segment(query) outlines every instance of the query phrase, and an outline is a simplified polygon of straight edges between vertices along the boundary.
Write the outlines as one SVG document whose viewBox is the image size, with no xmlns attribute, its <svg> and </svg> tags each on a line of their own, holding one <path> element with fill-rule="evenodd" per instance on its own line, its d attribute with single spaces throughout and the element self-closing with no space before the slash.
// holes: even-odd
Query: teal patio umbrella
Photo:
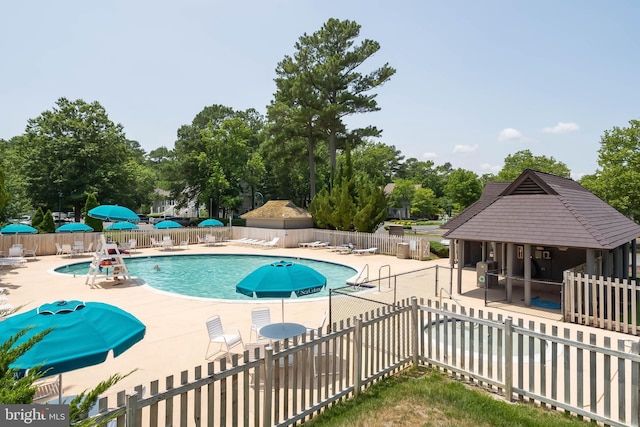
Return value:
<svg viewBox="0 0 640 427">
<path fill-rule="evenodd" d="M 109 352 L 113 350 L 113 356 L 117 357 L 144 337 L 146 328 L 135 316 L 115 306 L 99 302 L 83 302 L 75 300 L 53 302 L 23 313 L 10 316 L 0 323 L 0 342 L 3 343 L 24 329 L 30 327 L 31 329 L 15 343 L 13 347 L 24 343 L 32 336 L 49 328 L 54 328 L 51 332 L 16 360 L 10 367 L 19 370 L 28 370 L 39 366 L 44 375 L 54 375 L 98 364 L 105 361 Z M 62 387 L 60 386 L 60 399 Z"/>
<path fill-rule="evenodd" d="M 153 228 L 156 229 L 169 229 L 180 228 L 183 226 L 182 225 L 174 221 L 170 220 L 165 220 L 155 224 Z"/>
<path fill-rule="evenodd" d="M 139 229 L 138 225 L 135 224 L 130 222 L 124 221 L 120 221 L 112 224 L 107 227 L 106 226 L 106 230 L 135 230 Z"/>
<path fill-rule="evenodd" d="M 111 222 L 118 221 L 127 221 L 135 223 L 139 222 L 140 219 L 136 213 L 130 209 L 123 206 L 115 205 L 101 205 L 92 209 L 87 212 L 88 216 L 93 218 Z"/>
<path fill-rule="evenodd" d="M 92 232 L 95 230 L 88 225 L 81 223 L 77 223 L 68 223 L 63 225 L 59 227 L 54 231 L 57 233 L 72 232 Z"/>
<path fill-rule="evenodd" d="M 32 234 L 39 233 L 37 229 L 25 224 L 10 224 L 1 228 L 0 231 L 1 234 Z"/>
<path fill-rule="evenodd" d="M 295 296 L 299 297 L 320 292 L 326 286 L 326 277 L 312 268 L 304 265 L 286 261 L 280 261 L 261 266 L 242 279 L 236 286 L 236 292 L 252 297 L 263 298 L 282 298 L 282 319 L 284 323 L 284 299 Z"/>
<path fill-rule="evenodd" d="M 216 219 L 206 219 L 198 224 L 198 227 L 216 227 L 223 226 L 223 223 L 220 221 Z"/>
</svg>

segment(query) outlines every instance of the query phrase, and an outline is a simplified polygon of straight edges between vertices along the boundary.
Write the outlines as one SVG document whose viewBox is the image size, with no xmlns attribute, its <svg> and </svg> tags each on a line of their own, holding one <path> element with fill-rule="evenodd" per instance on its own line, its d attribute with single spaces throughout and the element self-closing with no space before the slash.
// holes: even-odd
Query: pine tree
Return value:
<svg viewBox="0 0 640 427">
<path fill-rule="evenodd" d="M 103 232 L 103 223 L 101 220 L 89 217 L 88 212 L 99 205 L 97 201 L 95 193 L 90 193 L 87 197 L 85 204 L 84 212 L 85 218 L 85 224 L 91 226 L 95 232 Z"/>
</svg>

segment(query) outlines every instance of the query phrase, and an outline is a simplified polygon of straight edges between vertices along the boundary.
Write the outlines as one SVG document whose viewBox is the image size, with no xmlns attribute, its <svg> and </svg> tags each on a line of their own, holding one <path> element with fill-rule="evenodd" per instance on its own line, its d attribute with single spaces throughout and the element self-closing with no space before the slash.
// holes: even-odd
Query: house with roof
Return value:
<svg viewBox="0 0 640 427">
<path fill-rule="evenodd" d="M 479 200 L 442 226 L 446 230 L 444 237 L 456 242 L 451 248 L 452 265 L 457 259 L 458 273 L 458 292 L 461 292 L 462 269 L 490 268 L 505 278 L 507 301 L 512 303 L 514 283 L 523 283 L 525 305 L 531 306 L 531 284 L 533 280 L 542 283 L 562 283 L 565 270 L 582 266 L 583 271 L 589 275 L 625 279 L 636 272 L 636 256 L 629 256 L 636 253 L 636 238 L 640 237 L 640 225 L 622 214 L 574 181 L 566 178 L 527 169 L 514 182 L 488 182 Z M 549 288 L 561 289 L 560 285 Z"/>
</svg>

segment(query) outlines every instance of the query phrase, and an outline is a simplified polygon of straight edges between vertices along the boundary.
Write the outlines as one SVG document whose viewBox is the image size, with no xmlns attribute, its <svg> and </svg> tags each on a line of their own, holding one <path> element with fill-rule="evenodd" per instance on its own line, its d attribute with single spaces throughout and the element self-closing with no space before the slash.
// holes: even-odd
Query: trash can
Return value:
<svg viewBox="0 0 640 427">
<path fill-rule="evenodd" d="M 410 247 L 409 243 L 398 243 L 397 248 L 397 258 L 400 259 L 409 259 L 410 257 Z"/>
</svg>

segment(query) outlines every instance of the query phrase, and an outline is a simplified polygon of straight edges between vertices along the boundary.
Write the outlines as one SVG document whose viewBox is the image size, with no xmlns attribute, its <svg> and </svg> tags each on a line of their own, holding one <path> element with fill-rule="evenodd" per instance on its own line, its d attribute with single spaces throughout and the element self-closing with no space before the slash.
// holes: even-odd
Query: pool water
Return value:
<svg viewBox="0 0 640 427">
<path fill-rule="evenodd" d="M 282 260 L 305 265 L 314 269 L 327 278 L 327 286 L 319 293 L 296 298 L 315 298 L 329 295 L 329 289 L 345 286 L 347 279 L 356 273 L 355 269 L 342 265 L 327 262 L 298 258 L 250 255 L 233 255 L 219 254 L 217 255 L 177 255 L 124 258 L 131 275 L 144 280 L 147 285 L 162 291 L 188 296 L 232 300 L 257 300 L 235 292 L 235 285 L 254 270 L 264 265 Z M 90 262 L 84 262 L 65 265 L 54 270 L 58 273 L 82 275 L 87 275 Z"/>
</svg>

